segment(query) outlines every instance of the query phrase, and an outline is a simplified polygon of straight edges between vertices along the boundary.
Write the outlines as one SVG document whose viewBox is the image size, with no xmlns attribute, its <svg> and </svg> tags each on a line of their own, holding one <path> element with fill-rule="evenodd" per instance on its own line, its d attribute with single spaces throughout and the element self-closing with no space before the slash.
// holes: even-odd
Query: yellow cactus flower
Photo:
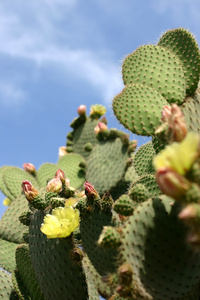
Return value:
<svg viewBox="0 0 200 300">
<path fill-rule="evenodd" d="M 77 200 L 77 198 L 75 198 L 71 197 L 67 199 L 65 203 L 65 206 L 72 206 L 76 204 Z"/>
<path fill-rule="evenodd" d="M 44 223 L 41 226 L 41 231 L 48 236 L 46 237 L 48 238 L 64 238 L 70 236 L 72 232 L 76 230 L 78 228 L 80 219 L 79 216 L 79 211 L 76 209 L 74 209 L 70 206 L 66 206 L 64 207 L 59 207 L 52 210 L 52 214 L 47 214 L 44 219 Z"/>
<path fill-rule="evenodd" d="M 189 171 L 196 159 L 199 154 L 199 142 L 200 140 L 199 135 L 193 132 L 191 132 L 187 134 L 186 138 L 179 143 L 175 142 L 168 146 L 162 151 L 159 154 L 154 157 L 153 162 L 156 171 L 158 171 L 163 168 L 168 168 L 173 170 L 181 175 L 184 175 Z"/>
<path fill-rule="evenodd" d="M 5 198 L 3 201 L 3 205 L 6 206 L 10 206 L 11 202 L 12 201 L 8 198 Z"/>
</svg>

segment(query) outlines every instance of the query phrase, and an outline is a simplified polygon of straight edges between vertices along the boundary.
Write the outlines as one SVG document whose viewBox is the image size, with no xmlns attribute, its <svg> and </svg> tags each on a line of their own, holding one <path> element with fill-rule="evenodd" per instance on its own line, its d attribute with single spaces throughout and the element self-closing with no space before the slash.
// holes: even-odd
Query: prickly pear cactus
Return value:
<svg viewBox="0 0 200 300">
<path fill-rule="evenodd" d="M 199 92 L 200 52 L 196 40 L 188 30 L 180 28 L 168 31 L 162 35 L 157 45 L 143 45 L 125 58 L 122 67 L 122 77 L 125 87 L 113 100 L 113 111 L 120 123 L 136 135 L 151 136 L 152 140 L 137 149 L 137 140 L 130 141 L 127 133 L 107 126 L 106 109 L 103 105 L 92 105 L 88 117 L 86 113 L 86 106 L 82 105 L 77 109 L 78 117 L 71 122 L 72 131 L 67 134 L 66 146 L 59 147 L 59 158 L 57 163 L 44 163 L 38 170 L 30 163 L 23 164 L 23 169 L 11 166 L 1 166 L 0 171 L 0 190 L 7 196 L 3 203 L 9 206 L 0 222 L 0 298 L 4 300 L 12 299 L 55 300 L 69 299 L 96 300 L 101 296 L 109 300 L 200 300 L 200 124 L 199 120 L 200 102 Z"/>
</svg>

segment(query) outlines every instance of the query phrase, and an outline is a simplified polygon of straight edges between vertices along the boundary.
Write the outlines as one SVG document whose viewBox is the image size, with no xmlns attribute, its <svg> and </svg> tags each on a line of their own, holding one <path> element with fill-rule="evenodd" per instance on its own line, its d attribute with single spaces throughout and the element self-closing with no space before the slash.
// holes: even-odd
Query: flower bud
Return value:
<svg viewBox="0 0 200 300">
<path fill-rule="evenodd" d="M 55 177 L 60 179 L 60 180 L 64 185 L 65 181 L 65 173 L 60 169 L 59 168 L 56 172 Z"/>
<path fill-rule="evenodd" d="M 85 193 L 87 197 L 87 198 L 91 200 L 96 198 L 98 195 L 97 191 L 95 190 L 93 185 L 86 181 L 84 184 L 85 189 Z"/>
<path fill-rule="evenodd" d="M 54 192 L 59 194 L 62 190 L 62 183 L 60 179 L 56 177 L 53 178 L 53 179 L 48 182 L 46 189 L 49 192 Z"/>
<path fill-rule="evenodd" d="M 70 185 L 70 180 L 71 179 L 67 178 L 65 180 L 65 184 L 68 188 Z"/>
<path fill-rule="evenodd" d="M 157 174 L 157 182 L 161 191 L 165 194 L 173 198 L 178 200 L 179 198 L 185 194 L 190 187 L 190 182 L 181 175 L 172 170 L 167 168 L 162 168 L 164 169 L 160 169 Z"/>
<path fill-rule="evenodd" d="M 188 205 L 182 209 L 178 216 L 184 223 L 191 225 L 195 225 L 196 224 L 199 228 L 200 222 L 200 204 L 194 203 Z"/>
<path fill-rule="evenodd" d="M 22 185 L 23 192 L 26 197 L 28 201 L 30 201 L 34 199 L 38 196 L 39 193 L 38 192 L 34 187 L 30 181 L 24 181 L 23 180 Z"/>
<path fill-rule="evenodd" d="M 103 133 L 108 131 L 108 128 L 106 124 L 102 122 L 99 122 L 97 126 L 95 126 L 94 130 L 95 134 Z"/>
<path fill-rule="evenodd" d="M 77 113 L 81 116 L 86 114 L 86 106 L 84 105 L 80 105 L 77 110 Z"/>
<path fill-rule="evenodd" d="M 168 122 L 169 118 L 170 120 L 171 114 L 171 106 L 169 106 L 165 105 L 163 108 L 161 116 L 161 120 L 164 122 Z"/>
<path fill-rule="evenodd" d="M 36 170 L 35 166 L 31 163 L 24 163 L 23 166 L 24 170 L 32 174 L 35 174 Z"/>
<path fill-rule="evenodd" d="M 59 152 L 58 156 L 59 154 L 59 159 L 65 155 L 68 154 L 67 150 L 65 149 L 68 149 L 64 146 L 60 146 L 62 147 L 59 147 Z"/>
</svg>

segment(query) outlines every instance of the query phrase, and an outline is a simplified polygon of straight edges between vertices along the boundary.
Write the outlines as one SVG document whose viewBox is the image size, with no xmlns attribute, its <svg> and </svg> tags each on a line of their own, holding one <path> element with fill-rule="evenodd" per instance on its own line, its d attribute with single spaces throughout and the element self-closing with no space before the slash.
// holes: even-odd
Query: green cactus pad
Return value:
<svg viewBox="0 0 200 300">
<path fill-rule="evenodd" d="M 39 186 L 34 176 L 33 176 L 29 173 L 21 169 L 16 167 L 6 169 L 3 173 L 3 180 L 7 188 L 14 198 L 22 194 L 22 181 L 27 180 L 31 182 L 34 186 L 36 188 L 40 187 Z"/>
<path fill-rule="evenodd" d="M 134 203 L 130 198 L 127 194 L 123 195 L 116 201 L 115 202 L 113 207 L 114 211 L 121 215 L 125 216 L 129 216 L 132 215 L 135 207 Z"/>
<path fill-rule="evenodd" d="M 148 192 L 150 197 L 154 197 L 160 195 L 161 193 L 156 181 L 155 175 L 151 174 L 145 174 L 134 181 L 130 187 L 129 191 L 130 190 L 138 184 L 142 184 L 146 187 L 147 191 Z"/>
<path fill-rule="evenodd" d="M 80 227 L 81 234 L 82 238 L 83 248 L 87 254 L 91 262 L 99 274 L 102 276 L 106 275 L 108 273 L 112 273 L 116 271 L 117 265 L 117 251 L 113 249 L 105 249 L 100 247 L 97 243 L 104 226 L 111 226 L 115 225 L 115 222 L 111 212 L 107 213 L 94 212 L 89 217 L 87 214 L 81 218 Z"/>
<path fill-rule="evenodd" d="M 88 118 L 87 117 L 87 121 L 79 126 L 78 128 L 74 130 L 73 135 L 73 151 L 81 155 L 86 159 L 87 159 L 90 153 L 84 150 L 84 146 L 88 143 L 89 143 L 93 146 L 99 141 L 96 139 L 96 135 L 94 131 L 95 126 L 98 125 L 99 121 L 99 120 Z"/>
<path fill-rule="evenodd" d="M 145 290 L 151 297 L 150 299 L 158 300 L 171 299 L 184 299 L 195 287 L 198 283 L 200 279 L 199 266 L 200 268 L 200 253 L 194 251 L 190 246 L 186 244 L 186 229 L 177 216 L 181 208 L 169 197 L 164 196 L 161 198 L 154 198 L 147 201 L 140 205 L 125 225 L 123 230 L 121 252 L 123 262 L 131 265 L 134 271 L 134 275 L 133 284 Z"/>
<path fill-rule="evenodd" d="M 186 90 L 187 96 L 193 95 L 198 85 L 199 80 L 200 68 L 200 53 L 198 45 L 193 35 L 187 30 L 182 28 L 170 30 L 163 34 L 158 43 L 158 45 L 164 47 L 169 50 L 170 50 L 178 56 L 181 61 L 183 68 L 186 80 Z"/>
<path fill-rule="evenodd" d="M 8 241 L 14 242 L 17 243 L 23 243 L 23 232 L 27 230 L 26 226 L 20 223 L 19 218 L 20 213 L 24 212 L 29 210 L 28 202 L 24 195 L 20 195 L 22 196 L 17 197 L 15 201 L 13 201 L 2 217 L 0 221 L 0 237 Z"/>
<path fill-rule="evenodd" d="M 153 147 L 152 142 L 148 142 L 139 148 L 135 155 L 134 160 L 134 167 L 138 175 L 141 176 L 145 174 L 146 173 L 153 173 L 154 171 L 154 169 L 152 165 L 152 160 L 155 154 L 155 151 Z"/>
<path fill-rule="evenodd" d="M 171 52 L 164 48 L 159 46 L 149 45 L 145 45 L 140 47 L 125 59 L 122 68 L 122 72 L 123 76 L 124 84 L 127 85 L 134 83 L 140 83 L 148 86 L 157 90 L 162 96 L 166 98 L 168 102 L 172 103 L 176 103 L 180 105 L 185 99 L 185 81 L 184 72 L 181 64 L 178 57 Z"/>
<path fill-rule="evenodd" d="M 113 101 L 113 109 L 116 116 L 120 123 L 134 133 L 145 136 L 149 136 L 153 134 L 155 130 L 160 124 L 161 112 L 164 106 L 169 104 L 164 97 L 155 90 L 148 86 L 137 83 L 126 86 L 121 93 L 116 96 Z"/>
<path fill-rule="evenodd" d="M 67 300 L 78 299 L 83 300 L 87 299 L 88 294 L 85 276 L 82 268 L 81 263 L 76 263 L 71 260 L 71 254 L 73 250 L 73 240 L 72 236 L 67 238 L 55 239 L 47 239 L 40 229 L 41 224 L 44 218 L 44 213 L 37 211 L 32 217 L 29 229 L 30 236 L 29 241 L 30 254 L 36 276 L 46 299 L 51 300 L 59 299 L 60 300 Z"/>
<path fill-rule="evenodd" d="M 55 176 L 56 171 L 58 170 L 58 166 L 55 164 L 50 163 L 46 163 L 42 165 L 41 166 L 37 173 L 37 179 L 40 186 L 41 187 L 46 187 L 48 180 L 54 178 Z"/>
<path fill-rule="evenodd" d="M 3 177 L 3 172 L 8 169 L 13 167 L 9 166 L 4 166 L 0 168 L 0 189 L 4 194 L 5 195 L 11 200 L 14 200 L 15 197 L 13 196 L 9 190 L 4 182 Z"/>
<path fill-rule="evenodd" d="M 181 107 L 181 109 L 184 115 L 186 123 L 187 123 L 188 129 L 197 132 L 199 135 L 200 131 L 200 88 L 198 88 L 193 97 L 188 97 L 184 103 Z"/>
<path fill-rule="evenodd" d="M 87 274 L 88 272 L 91 278 L 92 278 L 99 293 L 102 297 L 106 299 L 110 298 L 112 294 L 112 290 L 110 286 L 106 283 L 102 281 L 102 279 L 100 275 L 96 270 L 92 264 L 87 256 L 86 255 L 83 259 L 83 265 L 86 272 Z"/>
<path fill-rule="evenodd" d="M 19 244 L 14 243 L 1 239 L 0 240 L 0 266 L 6 270 L 6 271 L 10 272 L 14 271 L 15 267 L 16 267 L 15 258 L 15 251 L 18 245 Z"/>
<path fill-rule="evenodd" d="M 0 299 L 3 300 L 17 300 L 19 299 L 17 295 L 14 290 L 10 274 L 9 274 L 3 270 L 0 269 Z"/>
<path fill-rule="evenodd" d="M 83 184 L 85 180 L 85 173 L 82 168 L 79 167 L 79 164 L 83 161 L 83 157 L 81 155 L 73 153 L 70 153 L 60 158 L 60 159 L 58 162 L 58 168 L 62 170 L 65 174 L 66 178 L 69 178 L 70 180 L 70 186 L 74 187 L 75 188 L 80 188 Z"/>
<path fill-rule="evenodd" d="M 138 202 L 143 202 L 149 198 L 150 198 L 150 195 L 148 190 L 144 184 L 138 183 L 134 185 L 133 186 L 133 187 L 129 189 L 129 196 L 133 201 Z"/>
<path fill-rule="evenodd" d="M 19 298 L 22 293 L 23 297 L 25 295 L 24 299 L 41 300 L 45 299 L 42 293 L 37 280 L 36 279 L 33 269 L 31 260 L 30 258 L 28 245 L 22 244 L 17 247 L 16 252 L 16 260 L 17 268 L 15 272 L 15 281 L 17 285 L 20 292 L 19 296 Z"/>
<path fill-rule="evenodd" d="M 92 184 L 93 184 L 98 193 L 102 195 L 105 191 L 110 191 L 117 186 L 117 185 L 122 179 L 125 173 L 126 169 L 126 161 L 128 157 L 127 147 L 122 144 L 120 138 L 115 138 L 117 139 L 105 141 L 95 146 L 91 154 L 88 159 L 88 162 L 86 170 L 86 180 Z"/>
</svg>

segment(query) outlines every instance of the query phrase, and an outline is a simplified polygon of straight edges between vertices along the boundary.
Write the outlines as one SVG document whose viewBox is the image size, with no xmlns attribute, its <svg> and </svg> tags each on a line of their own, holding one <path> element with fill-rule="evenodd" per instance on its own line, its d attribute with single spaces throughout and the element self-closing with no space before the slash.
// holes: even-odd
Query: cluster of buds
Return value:
<svg viewBox="0 0 200 300">
<path fill-rule="evenodd" d="M 161 137 L 165 136 L 164 137 L 164 140 L 171 143 L 171 142 L 175 141 L 179 142 L 183 140 L 186 136 L 188 132 L 186 122 L 184 118 L 184 116 L 181 110 L 178 105 L 174 104 L 170 105 L 172 106 L 164 106 L 163 109 L 162 113 L 161 120 L 163 123 L 156 131 L 155 133 Z"/>
</svg>

